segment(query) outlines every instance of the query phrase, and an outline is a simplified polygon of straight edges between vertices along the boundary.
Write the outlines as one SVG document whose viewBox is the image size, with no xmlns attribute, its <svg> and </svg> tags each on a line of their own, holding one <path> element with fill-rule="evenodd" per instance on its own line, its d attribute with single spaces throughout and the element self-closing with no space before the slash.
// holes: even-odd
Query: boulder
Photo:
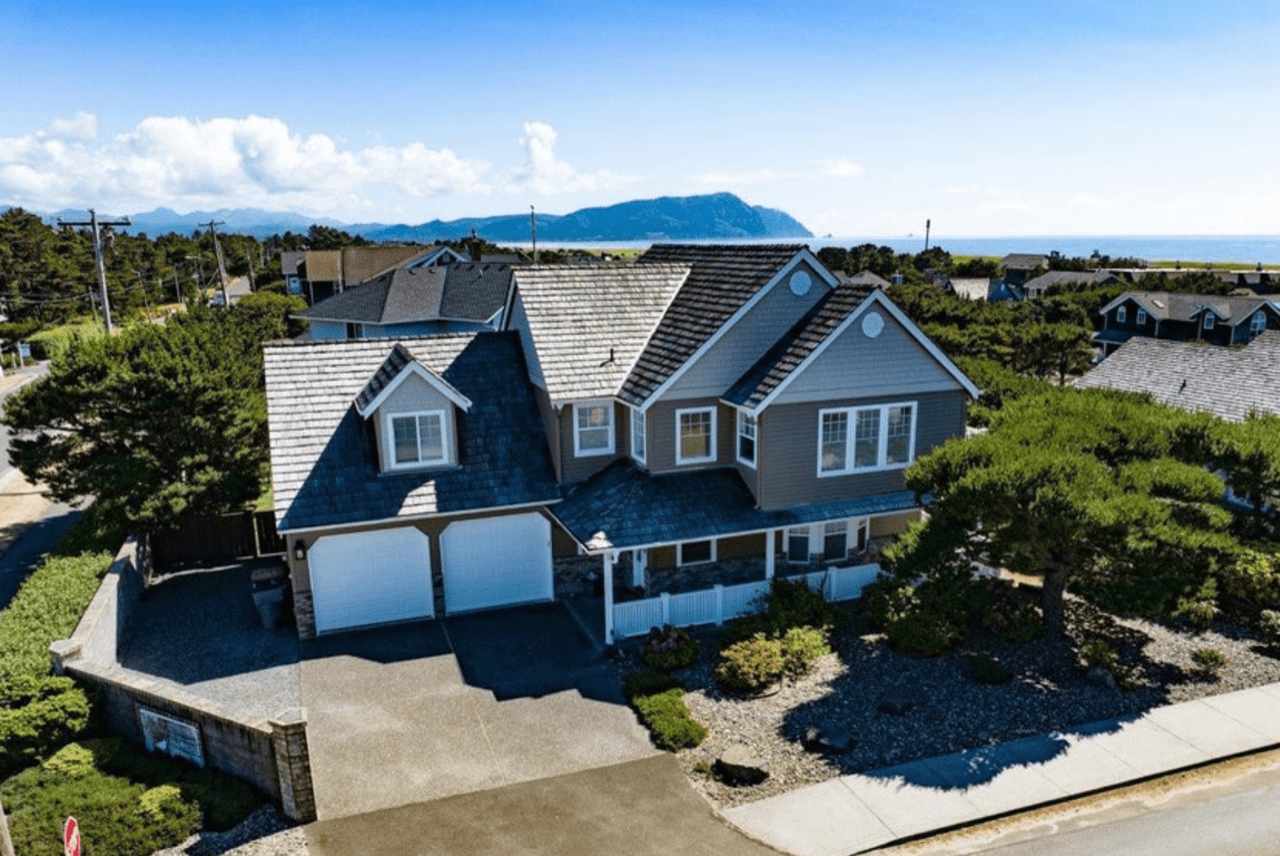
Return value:
<svg viewBox="0 0 1280 856">
<path fill-rule="evenodd" d="M 761 783 L 769 776 L 767 762 L 761 758 L 749 747 L 740 744 L 736 744 L 727 748 L 715 762 L 713 770 L 718 779 L 732 786 L 749 786 Z"/>
<path fill-rule="evenodd" d="M 903 716 L 916 706 L 913 698 L 901 692 L 891 692 L 882 698 L 876 707 L 878 711 L 885 714 L 897 716 Z"/>
<path fill-rule="evenodd" d="M 820 727 L 811 727 L 806 730 L 802 743 L 803 747 L 810 752 L 831 755 L 846 753 L 857 747 L 857 738 L 850 729 L 833 725 Z"/>
</svg>

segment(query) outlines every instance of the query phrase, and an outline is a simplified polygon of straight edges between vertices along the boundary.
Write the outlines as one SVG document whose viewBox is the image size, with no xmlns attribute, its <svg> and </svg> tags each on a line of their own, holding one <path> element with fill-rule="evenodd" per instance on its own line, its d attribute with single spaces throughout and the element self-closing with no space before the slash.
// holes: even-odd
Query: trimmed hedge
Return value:
<svg viewBox="0 0 1280 856">
<path fill-rule="evenodd" d="M 630 699 L 642 721 L 650 731 L 653 743 L 659 748 L 672 751 L 698 746 L 708 736 L 706 727 L 694 720 L 684 697 L 684 691 L 680 686 L 650 695 L 638 695 Z"/>
<path fill-rule="evenodd" d="M 0 683 L 21 675 L 40 675 L 49 673 L 51 663 L 48 647 L 51 642 L 71 635 L 113 560 L 113 553 L 106 551 L 66 555 L 60 547 L 27 579 L 10 604 L 0 615 Z"/>
</svg>

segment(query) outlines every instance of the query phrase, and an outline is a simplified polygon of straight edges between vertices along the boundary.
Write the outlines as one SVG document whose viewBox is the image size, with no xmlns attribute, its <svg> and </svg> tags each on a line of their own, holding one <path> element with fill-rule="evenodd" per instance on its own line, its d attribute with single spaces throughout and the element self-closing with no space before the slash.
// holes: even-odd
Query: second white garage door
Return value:
<svg viewBox="0 0 1280 856">
<path fill-rule="evenodd" d="M 411 526 L 368 532 L 325 536 L 318 539 L 307 552 L 317 633 L 361 626 L 434 616 L 429 541 L 425 533 Z"/>
<path fill-rule="evenodd" d="M 553 596 L 552 556 L 550 522 L 538 513 L 453 522 L 446 527 L 440 537 L 446 612 L 454 612 L 480 609 L 504 605 L 551 600 Z"/>
</svg>

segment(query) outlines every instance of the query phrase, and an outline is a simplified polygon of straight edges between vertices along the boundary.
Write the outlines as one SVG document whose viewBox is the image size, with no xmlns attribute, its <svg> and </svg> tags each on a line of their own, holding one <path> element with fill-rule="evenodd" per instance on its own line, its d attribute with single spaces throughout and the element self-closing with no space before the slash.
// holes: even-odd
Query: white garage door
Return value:
<svg viewBox="0 0 1280 856">
<path fill-rule="evenodd" d="M 549 520 L 536 513 L 455 522 L 448 525 L 440 537 L 446 611 L 451 612 L 480 609 L 502 605 L 551 600 L 553 595 L 551 536 Z"/>
<path fill-rule="evenodd" d="M 429 540 L 426 534 L 411 526 L 377 531 L 320 537 L 308 552 L 317 633 L 366 625 L 430 617 L 434 614 Z"/>
</svg>

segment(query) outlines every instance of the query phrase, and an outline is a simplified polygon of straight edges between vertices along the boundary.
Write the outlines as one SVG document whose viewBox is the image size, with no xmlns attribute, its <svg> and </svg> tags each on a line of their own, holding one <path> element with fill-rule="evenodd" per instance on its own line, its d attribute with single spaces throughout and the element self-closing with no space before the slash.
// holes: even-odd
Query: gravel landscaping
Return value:
<svg viewBox="0 0 1280 856">
<path fill-rule="evenodd" d="M 979 628 L 963 645 L 939 657 L 919 658 L 898 654 L 879 634 L 861 633 L 854 615 L 832 635 L 833 653 L 820 658 L 808 674 L 758 698 L 738 698 L 721 693 L 711 677 L 719 641 L 714 631 L 703 632 L 700 660 L 676 674 L 689 691 L 686 698 L 695 719 L 707 726 L 710 734 L 702 744 L 677 755 L 692 784 L 718 808 L 729 808 L 843 775 L 989 745 L 1041 733 L 1066 732 L 1076 725 L 1144 711 L 1153 707 L 1280 681 L 1280 651 L 1242 630 L 1219 623 L 1206 632 L 1130 618 L 1114 618 L 1075 598 L 1068 601 L 1068 636 L 1076 643 L 1105 638 L 1114 648 L 1130 677 L 1126 689 L 1112 687 L 1101 673 L 1087 674 L 1078 662 L 1073 644 L 1041 639 L 1025 644 L 1004 644 Z M 719 782 L 707 770 L 733 745 L 746 745 L 767 767 L 770 776 L 761 784 L 733 787 Z M 989 655 L 1013 674 L 1007 684 L 981 684 L 969 676 L 965 657 L 974 654 Z M 805 750 L 808 730 L 816 729 L 829 739 L 851 738 L 846 751 L 824 753 Z M 1212 647 L 1227 658 L 1215 675 L 1195 664 L 1193 651 Z M 1021 597 L 1039 596 L 1024 589 Z"/>
</svg>

